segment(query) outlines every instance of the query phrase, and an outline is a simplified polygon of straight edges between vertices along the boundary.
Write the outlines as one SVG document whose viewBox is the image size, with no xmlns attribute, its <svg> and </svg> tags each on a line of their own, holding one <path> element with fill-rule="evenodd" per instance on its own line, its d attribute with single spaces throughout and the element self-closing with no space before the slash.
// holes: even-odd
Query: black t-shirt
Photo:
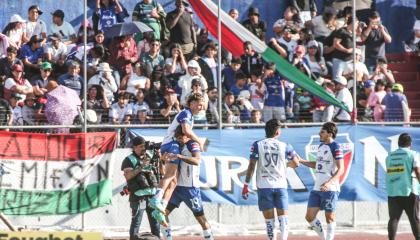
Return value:
<svg viewBox="0 0 420 240">
<path fill-rule="evenodd" d="M 193 37 L 192 32 L 193 22 L 192 18 L 189 13 L 186 11 L 182 13 L 182 14 L 175 26 L 171 29 L 170 30 L 170 38 L 172 43 L 186 44 L 193 43 Z M 167 25 L 175 19 L 178 14 L 178 10 L 177 9 L 167 14 L 166 19 L 166 21 Z"/>
<path fill-rule="evenodd" d="M 380 57 L 385 58 L 385 42 L 383 33 L 378 29 L 372 29 L 369 34 L 364 43 L 365 43 L 366 48 L 365 49 L 365 53 L 366 57 L 370 58 L 374 58 L 376 59 Z M 385 27 L 385 31 L 388 32 L 386 28 Z"/>
<path fill-rule="evenodd" d="M 121 167 L 121 169 L 122 171 L 127 168 L 132 168 L 134 169 L 135 167 L 131 161 L 128 156 L 123 160 Z M 133 194 L 130 194 L 129 197 L 129 201 L 132 202 L 139 201 L 140 199 L 141 198 Z M 138 160 L 139 160 L 137 156 L 133 153 L 132 153 L 137 159 Z M 128 181 L 132 181 L 135 179 L 132 179 Z"/>
<path fill-rule="evenodd" d="M 347 49 L 352 48 L 353 45 L 352 40 L 352 33 L 351 33 L 346 29 L 348 28 L 341 28 L 334 34 L 334 38 L 342 39 L 341 40 L 341 42 L 340 42 L 343 47 Z M 346 53 L 338 50 L 334 50 L 333 55 L 333 57 L 344 61 L 348 61 L 352 59 L 352 53 Z"/>
<path fill-rule="evenodd" d="M 264 41 L 267 25 L 265 21 L 258 21 L 258 23 L 256 24 L 250 23 L 252 22 L 248 19 L 241 24 L 250 31 L 261 40 Z"/>
</svg>

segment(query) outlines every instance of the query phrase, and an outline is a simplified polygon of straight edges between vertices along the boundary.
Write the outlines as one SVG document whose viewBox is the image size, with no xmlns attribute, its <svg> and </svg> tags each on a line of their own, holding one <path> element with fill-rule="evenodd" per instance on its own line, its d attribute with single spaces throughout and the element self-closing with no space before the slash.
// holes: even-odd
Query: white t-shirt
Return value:
<svg viewBox="0 0 420 240">
<path fill-rule="evenodd" d="M 183 161 L 181 161 L 179 165 L 179 174 L 177 180 L 177 186 L 190 187 L 200 187 L 199 181 L 200 169 L 200 165 L 195 165 L 189 164 Z M 181 153 L 182 155 L 191 157 L 192 155 L 191 151 L 195 152 L 200 151 L 200 145 L 194 141 L 190 141 L 183 148 Z"/>
<path fill-rule="evenodd" d="M 21 28 L 16 30 L 14 29 L 10 30 L 8 36 L 10 40 L 11 41 L 17 45 L 19 45 L 21 43 L 23 34 L 24 34 L 24 30 L 25 29 Z"/>
<path fill-rule="evenodd" d="M 17 85 L 17 84 L 13 78 L 7 78 L 4 84 L 4 88 L 10 90 L 13 86 Z M 24 85 L 28 88 L 32 88 L 32 86 L 29 81 L 25 79 L 24 81 L 25 81 Z M 26 97 L 26 95 L 25 94 L 21 94 L 22 100 L 18 101 L 20 102 L 24 101 Z"/>
<path fill-rule="evenodd" d="M 314 189 L 312 190 L 320 191 L 321 185 L 330 179 L 336 171 L 337 168 L 336 161 L 343 159 L 343 152 L 338 143 L 334 142 L 328 144 L 322 143 L 318 148 L 316 164 L 315 171 L 315 176 Z M 338 180 L 331 183 L 329 187 L 328 191 L 340 191 L 340 185 Z"/>
<path fill-rule="evenodd" d="M 182 76 L 181 76 L 179 80 L 178 81 L 178 86 L 181 90 L 180 102 L 184 107 L 186 104 L 186 96 L 192 91 L 191 87 L 193 76 L 187 74 Z M 207 82 L 203 76 L 201 75 L 199 75 L 199 79 L 201 84 L 202 90 L 207 90 L 208 86 Z"/>
<path fill-rule="evenodd" d="M 322 59 L 318 62 L 313 62 L 311 61 L 309 56 L 307 55 L 306 54 L 304 58 L 307 60 L 308 66 L 313 73 L 318 73 L 322 76 L 324 76 L 328 74 L 328 69 L 327 69 L 325 61 L 323 57 L 320 58 Z M 323 64 L 324 66 L 324 70 L 321 70 L 320 64 Z"/>
<path fill-rule="evenodd" d="M 415 25 L 414 23 L 413 31 L 415 32 L 419 32 L 420 34 L 420 20 L 416 20 Z M 414 44 L 417 44 L 420 40 L 420 38 L 419 37 L 415 37 L 414 42 Z"/>
<path fill-rule="evenodd" d="M 258 161 L 256 173 L 257 181 L 257 188 L 282 188 L 287 189 L 286 171 L 288 159 L 292 159 L 296 154 L 292 146 L 278 140 L 274 138 L 267 138 L 262 140 L 254 142 L 251 148 L 250 161 Z"/>
<path fill-rule="evenodd" d="M 62 22 L 64 23 L 60 26 L 53 24 L 50 25 L 50 30 L 49 34 L 53 34 L 56 33 L 62 36 L 62 40 L 64 41 L 68 41 L 69 40 L 71 35 L 75 35 L 76 34 L 72 25 L 69 23 L 65 21 Z"/>
<path fill-rule="evenodd" d="M 22 108 L 21 107 L 17 105 L 15 108 L 14 107 L 12 112 L 13 114 L 13 125 L 23 125 L 23 124 Z"/>
<path fill-rule="evenodd" d="M 112 119 L 117 118 L 119 123 L 123 123 L 124 119 L 124 117 L 128 115 L 132 115 L 132 108 L 131 104 L 127 104 L 123 107 L 120 107 L 118 103 L 119 102 L 112 104 L 110 113 L 109 114 L 110 118 Z"/>
<path fill-rule="evenodd" d="M 33 22 L 32 22 L 28 20 L 25 24 L 25 29 L 27 37 L 30 38 L 34 35 L 41 35 L 41 33 L 43 33 L 47 34 L 47 30 L 46 23 L 43 21 L 39 19 L 37 21 Z"/>
<path fill-rule="evenodd" d="M 103 72 L 99 72 L 99 73 L 90 78 L 88 82 L 88 85 L 99 85 L 103 87 L 105 96 L 106 96 L 108 100 L 112 102 L 112 101 L 114 97 L 113 93 L 115 93 L 118 89 L 118 87 L 114 78 L 111 73 L 109 77 L 110 79 L 108 80 L 103 77 L 102 76 Z"/>
<path fill-rule="evenodd" d="M 67 54 L 67 48 L 65 44 L 61 42 L 59 42 L 59 45 L 57 49 L 52 46 L 52 43 L 49 43 L 44 46 L 44 52 L 48 54 L 51 54 L 54 61 L 58 61 L 59 60 L 61 55 L 66 56 Z"/>
<path fill-rule="evenodd" d="M 144 76 L 139 76 L 135 73 L 132 73 L 127 83 L 127 87 L 126 91 L 135 95 L 137 94 L 137 88 L 134 86 L 139 85 L 141 86 L 138 88 L 144 89 L 146 85 L 148 78 Z"/>
<path fill-rule="evenodd" d="M 353 110 L 353 99 L 351 94 L 348 88 L 345 87 L 338 92 L 336 96 L 337 100 L 338 100 L 348 107 L 349 110 Z M 336 118 L 340 120 L 347 121 L 351 120 L 351 117 L 349 113 L 344 110 L 341 110 L 341 112 L 339 107 L 335 107 L 334 116 L 336 116 Z"/>
<path fill-rule="evenodd" d="M 250 85 L 249 89 L 251 96 L 251 103 L 254 108 L 254 109 L 261 110 L 263 109 L 264 105 L 264 96 L 261 96 L 256 93 L 256 90 L 259 88 L 255 85 L 257 84 L 253 84 L 251 85 Z M 266 87 L 264 82 L 259 90 L 259 91 L 265 93 L 266 91 Z"/>
<path fill-rule="evenodd" d="M 292 61 L 293 59 L 293 54 L 295 53 L 295 49 L 297 45 L 297 41 L 293 40 L 293 39 L 288 42 L 283 38 L 283 37 L 278 40 L 278 42 L 283 44 L 287 46 L 287 50 L 289 55 L 288 57 L 289 61 Z"/>
<path fill-rule="evenodd" d="M 175 68 L 175 73 L 182 73 L 183 71 L 181 64 L 178 62 L 177 61 L 176 70 Z M 167 58 L 165 61 L 165 65 L 169 65 L 172 66 L 173 60 L 173 58 L 169 57 L 171 58 Z"/>
</svg>

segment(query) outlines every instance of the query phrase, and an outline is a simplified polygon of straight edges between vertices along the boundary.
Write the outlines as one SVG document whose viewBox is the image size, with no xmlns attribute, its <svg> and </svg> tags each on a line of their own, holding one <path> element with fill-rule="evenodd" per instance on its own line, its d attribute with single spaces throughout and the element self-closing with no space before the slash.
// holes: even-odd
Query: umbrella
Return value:
<svg viewBox="0 0 420 240">
<path fill-rule="evenodd" d="M 105 36 L 109 38 L 120 36 L 124 36 L 133 34 L 141 32 L 151 32 L 154 30 L 142 22 L 135 21 L 133 22 L 128 22 L 118 23 L 107 29 L 105 33 Z"/>
<path fill-rule="evenodd" d="M 78 108 L 81 104 L 81 101 L 76 91 L 61 85 L 56 88 L 48 93 L 47 97 L 47 101 L 45 109 L 45 114 L 47 119 L 50 124 L 63 125 L 71 125 L 78 114 Z"/>
</svg>

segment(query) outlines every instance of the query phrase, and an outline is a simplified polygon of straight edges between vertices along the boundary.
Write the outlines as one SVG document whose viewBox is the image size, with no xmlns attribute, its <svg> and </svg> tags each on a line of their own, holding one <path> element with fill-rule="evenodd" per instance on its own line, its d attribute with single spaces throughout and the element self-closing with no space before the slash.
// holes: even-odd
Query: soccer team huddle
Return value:
<svg viewBox="0 0 420 240">
<path fill-rule="evenodd" d="M 324 123 L 319 133 L 321 142 L 318 152 L 316 161 L 308 161 L 300 158 L 291 145 L 278 140 L 281 133 L 282 124 L 280 120 L 272 119 L 266 122 L 264 139 L 254 142 L 251 148 L 250 159 L 242 194 L 243 199 L 247 199 L 249 191 L 248 186 L 256 167 L 256 178 L 259 209 L 264 215 L 268 240 L 276 239 L 276 225 L 275 216 L 277 215 L 281 239 L 288 239 L 288 199 L 286 173 L 287 167 L 296 168 L 301 164 L 314 169 L 315 177 L 314 187 L 310 194 L 305 218 L 311 226 L 323 240 L 334 240 L 336 204 L 340 190 L 339 178 L 344 173 L 343 153 L 338 143 L 334 141 L 337 131 L 336 125 L 331 122 Z M 172 240 L 172 233 L 168 218 L 171 212 L 183 202 L 188 206 L 203 229 L 203 239 L 214 239 L 211 228 L 204 214 L 199 184 L 200 162 L 204 144 L 193 131 L 193 116 L 201 110 L 203 98 L 201 94 L 192 94 L 188 99 L 188 106 L 177 115 L 169 127 L 160 149 L 161 159 L 166 163 L 164 174 L 155 191 L 147 192 L 153 197 L 147 198 L 140 198 L 139 202 L 144 202 L 143 208 L 136 202 L 129 202 L 133 212 L 130 230 L 130 239 L 134 239 L 139 229 L 142 211 L 146 210 L 151 216 L 149 220 L 153 234 L 160 237 L 159 224 L 164 239 Z M 132 179 L 141 171 L 126 158 L 123 162 L 122 169 L 127 180 Z M 141 136 L 133 140 L 133 154 L 141 152 L 141 146 L 145 141 Z M 325 210 L 327 227 L 325 231 L 316 216 L 319 210 Z M 134 195 L 142 195 L 136 191 Z"/>
</svg>

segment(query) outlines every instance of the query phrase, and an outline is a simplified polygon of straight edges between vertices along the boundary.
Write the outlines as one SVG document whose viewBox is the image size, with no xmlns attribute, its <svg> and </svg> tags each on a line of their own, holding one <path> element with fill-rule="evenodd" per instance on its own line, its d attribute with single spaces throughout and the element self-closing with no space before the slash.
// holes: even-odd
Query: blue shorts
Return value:
<svg viewBox="0 0 420 240">
<path fill-rule="evenodd" d="M 263 211 L 276 208 L 277 209 L 287 210 L 288 208 L 288 194 L 287 189 L 281 188 L 261 188 L 263 189 L 258 189 L 258 201 L 259 211 Z"/>
<path fill-rule="evenodd" d="M 180 203 L 184 202 L 193 213 L 196 214 L 203 213 L 203 207 L 200 188 L 193 187 L 189 187 L 177 186 L 172 194 L 169 204 L 170 204 L 177 207 L 177 209 L 180 205 Z"/>
<path fill-rule="evenodd" d="M 309 197 L 308 204 L 308 208 L 320 208 L 320 210 L 324 210 L 327 212 L 335 212 L 339 194 L 339 192 L 335 191 L 329 191 L 325 192 L 312 190 Z"/>
<path fill-rule="evenodd" d="M 179 148 L 176 148 L 173 144 L 173 142 L 171 142 L 161 145 L 160 150 L 161 154 L 163 155 L 165 153 L 170 153 L 179 154 Z M 179 165 L 181 161 L 182 160 L 177 159 L 169 161 L 169 163 L 176 164 L 174 165 Z"/>
</svg>

